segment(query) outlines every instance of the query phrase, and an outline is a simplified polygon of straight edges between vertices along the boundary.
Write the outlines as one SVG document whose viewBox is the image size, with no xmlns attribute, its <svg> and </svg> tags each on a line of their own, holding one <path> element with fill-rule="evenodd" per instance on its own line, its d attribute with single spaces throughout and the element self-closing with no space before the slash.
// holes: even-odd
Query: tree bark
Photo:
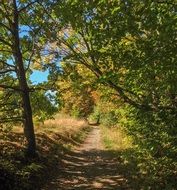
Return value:
<svg viewBox="0 0 177 190">
<path fill-rule="evenodd" d="M 13 45 L 12 49 L 14 53 L 14 57 L 17 68 L 17 74 L 19 82 L 19 87 L 20 85 L 22 99 L 24 116 L 24 134 L 26 138 L 27 142 L 27 155 L 30 157 L 34 157 L 36 154 L 36 146 L 33 121 L 32 115 L 32 111 L 30 99 L 30 93 L 29 88 L 27 82 L 26 76 L 23 59 L 20 45 L 19 28 L 19 12 L 18 12 L 16 0 L 13 0 L 13 23 L 12 27 L 13 33 Z"/>
</svg>

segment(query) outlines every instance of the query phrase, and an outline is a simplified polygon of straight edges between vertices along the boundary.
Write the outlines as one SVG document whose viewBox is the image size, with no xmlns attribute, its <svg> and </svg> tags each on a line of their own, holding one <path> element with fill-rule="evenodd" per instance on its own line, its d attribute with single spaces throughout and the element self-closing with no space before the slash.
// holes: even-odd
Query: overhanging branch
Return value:
<svg viewBox="0 0 177 190">
<path fill-rule="evenodd" d="M 31 2 L 25 6 L 23 7 L 19 10 L 18 9 L 18 13 L 19 13 L 25 10 L 34 4 L 40 2 L 42 0 L 38 0 Z"/>
<path fill-rule="evenodd" d="M 14 68 L 15 71 L 16 66 L 14 65 L 12 65 L 3 60 L 0 60 L 0 64 L 1 62 L 2 64 L 7 66 L 10 67 Z"/>
<path fill-rule="evenodd" d="M 9 26 L 8 28 L 8 26 L 1 22 L 0 21 L 0 26 L 1 26 L 6 29 L 12 33 L 13 33 L 13 32 Z"/>
<path fill-rule="evenodd" d="M 19 87 L 13 86 L 11 86 L 0 84 L 0 91 L 2 87 L 2 89 L 9 89 L 17 91 L 22 91 Z"/>
<path fill-rule="evenodd" d="M 3 74 L 5 74 L 11 72 L 15 72 L 15 70 L 13 69 L 10 69 L 6 70 L 0 71 L 0 75 Z"/>
<path fill-rule="evenodd" d="M 11 44 L 2 38 L 0 36 L 0 42 L 12 48 L 12 44 Z"/>
<path fill-rule="evenodd" d="M 22 117 L 13 117 L 9 118 L 0 118 L 0 123 L 7 123 L 16 121 L 17 123 L 17 121 L 22 122 L 24 121 Z"/>
</svg>

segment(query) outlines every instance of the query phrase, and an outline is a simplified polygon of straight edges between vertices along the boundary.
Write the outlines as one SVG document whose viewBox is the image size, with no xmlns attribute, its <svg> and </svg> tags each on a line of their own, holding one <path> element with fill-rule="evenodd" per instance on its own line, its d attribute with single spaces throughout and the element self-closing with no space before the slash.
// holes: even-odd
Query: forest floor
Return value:
<svg viewBox="0 0 177 190">
<path fill-rule="evenodd" d="M 102 142 L 100 128 L 97 126 L 93 126 L 93 130 L 89 134 L 85 141 L 81 146 L 76 148 L 72 151 L 68 153 L 64 156 L 60 165 L 56 172 L 56 176 L 42 189 L 45 190 L 56 190 L 60 189 L 65 190 L 90 190 L 99 189 L 106 190 L 113 189 L 111 190 L 126 189 L 133 189 L 128 186 L 129 183 L 126 177 L 126 169 L 121 161 L 119 157 L 113 156 L 110 151 L 105 149 Z"/>
</svg>

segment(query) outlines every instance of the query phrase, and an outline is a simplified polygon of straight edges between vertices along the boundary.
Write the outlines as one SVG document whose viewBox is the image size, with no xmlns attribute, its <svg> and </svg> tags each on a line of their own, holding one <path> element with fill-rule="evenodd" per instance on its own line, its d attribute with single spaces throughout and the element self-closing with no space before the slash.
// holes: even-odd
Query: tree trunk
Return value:
<svg viewBox="0 0 177 190">
<path fill-rule="evenodd" d="M 30 157 L 34 157 L 36 153 L 36 145 L 35 138 L 33 121 L 32 116 L 32 110 L 31 106 L 29 90 L 26 78 L 25 70 L 23 61 L 21 49 L 20 45 L 19 30 L 19 14 L 17 9 L 16 0 L 13 0 L 14 13 L 13 17 L 14 16 L 12 27 L 13 31 L 13 44 L 12 48 L 14 53 L 15 62 L 17 67 L 17 74 L 21 91 L 22 100 L 23 104 L 24 120 L 24 132 L 27 142 L 27 155 Z"/>
</svg>

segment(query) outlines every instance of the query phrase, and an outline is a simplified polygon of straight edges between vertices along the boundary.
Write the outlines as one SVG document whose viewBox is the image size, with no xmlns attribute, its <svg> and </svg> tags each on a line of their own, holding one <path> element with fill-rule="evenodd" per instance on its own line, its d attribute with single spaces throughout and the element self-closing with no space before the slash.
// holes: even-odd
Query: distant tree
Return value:
<svg viewBox="0 0 177 190">
<path fill-rule="evenodd" d="M 59 96 L 60 94 L 62 101 L 63 99 L 63 111 L 70 114 L 71 115 L 77 117 L 83 117 L 87 118 L 89 114 L 93 111 L 94 101 L 94 97 L 93 99 L 92 92 L 94 91 L 94 87 L 92 83 L 94 79 L 94 77 L 92 73 L 87 69 L 80 65 L 76 65 L 64 64 L 62 68 L 63 68 L 63 71 L 58 80 L 57 84 L 59 88 Z"/>
</svg>

